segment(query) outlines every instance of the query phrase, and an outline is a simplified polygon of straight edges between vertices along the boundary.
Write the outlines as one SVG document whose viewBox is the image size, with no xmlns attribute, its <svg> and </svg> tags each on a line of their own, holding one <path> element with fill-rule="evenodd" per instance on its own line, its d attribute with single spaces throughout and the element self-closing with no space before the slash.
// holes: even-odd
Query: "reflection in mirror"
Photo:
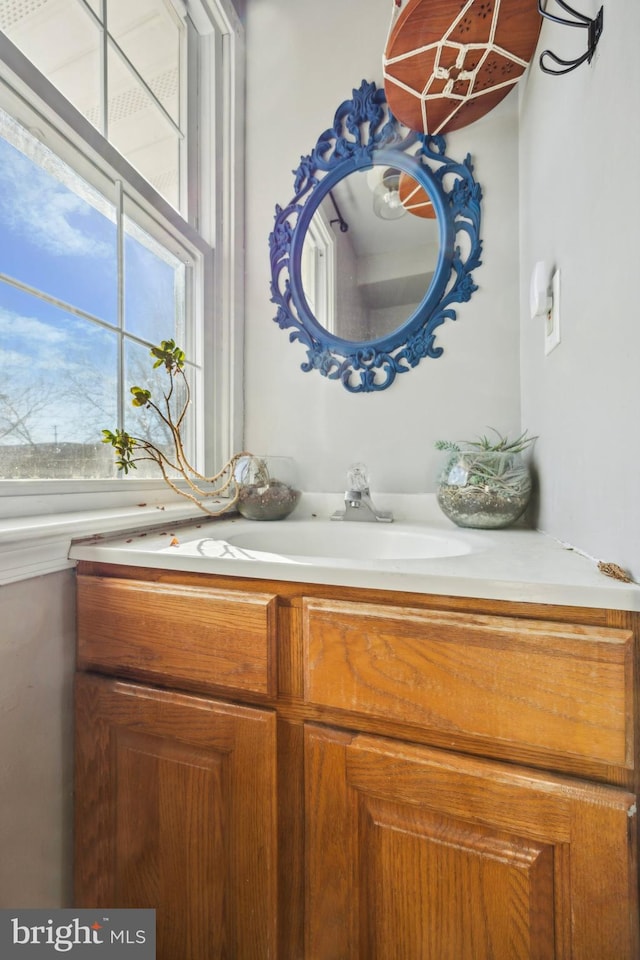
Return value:
<svg viewBox="0 0 640 960">
<path fill-rule="evenodd" d="M 304 237 L 301 261 L 302 288 L 310 310 L 324 330 L 346 340 L 361 342 L 386 336 L 401 327 L 417 308 L 429 289 L 438 258 L 439 245 L 438 226 L 430 199 L 424 189 L 408 173 L 383 165 L 376 164 L 368 170 L 356 170 L 335 184 L 318 205 Z M 420 212 L 429 204 L 432 218 L 426 219 Z"/>
<path fill-rule="evenodd" d="M 428 191 L 406 172 L 401 171 L 398 182 L 398 195 L 403 208 L 414 215 L 426 219 L 435 219 L 437 215 L 435 209 L 432 199 Z"/>
</svg>

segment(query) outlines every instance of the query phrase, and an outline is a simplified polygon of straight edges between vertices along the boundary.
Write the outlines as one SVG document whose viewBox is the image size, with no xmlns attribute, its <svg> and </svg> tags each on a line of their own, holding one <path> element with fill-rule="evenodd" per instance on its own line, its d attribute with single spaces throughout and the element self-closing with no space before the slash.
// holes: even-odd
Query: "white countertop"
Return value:
<svg viewBox="0 0 640 960">
<path fill-rule="evenodd" d="M 337 542 L 343 522 L 330 522 L 331 514 L 342 506 L 339 494 L 305 494 L 291 517 L 275 523 L 254 522 L 235 516 L 212 520 L 203 514 L 203 519 L 110 536 L 96 536 L 72 542 L 69 559 L 244 577 L 404 591 L 417 593 L 640 611 L 640 584 L 623 583 L 599 571 L 596 561 L 540 532 L 516 527 L 493 531 L 460 529 L 445 518 L 432 495 L 373 495 L 377 507 L 394 511 L 394 524 L 348 523 L 352 527 L 375 526 L 376 530 L 362 532 L 383 538 L 391 531 L 395 540 L 420 535 L 453 544 L 457 555 L 405 559 L 392 556 L 383 559 L 384 549 L 360 558 L 289 555 L 271 548 L 267 551 L 229 546 L 227 537 L 239 537 L 250 544 L 253 530 L 257 539 L 292 539 L 303 530 L 317 531 L 319 541 L 327 541 L 335 529 Z"/>
</svg>

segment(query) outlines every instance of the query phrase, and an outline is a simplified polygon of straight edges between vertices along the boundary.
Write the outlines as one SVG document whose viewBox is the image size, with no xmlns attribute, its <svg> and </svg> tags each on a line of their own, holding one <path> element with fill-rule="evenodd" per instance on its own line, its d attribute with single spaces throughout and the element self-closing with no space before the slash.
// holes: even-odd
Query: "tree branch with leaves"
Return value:
<svg viewBox="0 0 640 960">
<path fill-rule="evenodd" d="M 150 390 L 139 386 L 131 386 L 132 406 L 152 411 L 166 429 L 170 439 L 168 451 L 147 438 L 135 436 L 123 429 L 102 429 L 102 442 L 114 446 L 117 468 L 127 474 L 142 461 L 150 461 L 156 464 L 166 484 L 177 494 L 191 501 L 207 514 L 215 516 L 226 512 L 236 504 L 239 490 L 235 475 L 236 464 L 246 453 L 237 453 L 213 476 L 205 476 L 190 463 L 185 450 L 181 432 L 191 400 L 191 392 L 184 368 L 186 356 L 172 338 L 151 349 L 150 353 L 155 359 L 153 369 L 163 366 L 168 376 L 168 386 L 159 402 L 155 401 Z M 217 504 L 217 509 L 211 509 L 207 501 L 223 497 L 227 498 L 223 505 Z M 179 385 L 184 390 L 184 399 L 178 400 L 178 409 L 174 410 Z M 179 484 L 182 479 L 186 484 L 186 489 Z"/>
</svg>

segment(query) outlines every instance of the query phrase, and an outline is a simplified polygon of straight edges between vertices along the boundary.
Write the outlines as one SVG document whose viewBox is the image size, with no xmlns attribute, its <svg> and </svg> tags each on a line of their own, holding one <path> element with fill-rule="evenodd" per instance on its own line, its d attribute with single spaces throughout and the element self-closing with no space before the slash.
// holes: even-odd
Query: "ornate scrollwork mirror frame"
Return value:
<svg viewBox="0 0 640 960">
<path fill-rule="evenodd" d="M 398 375 L 415 367 L 424 358 L 439 358 L 445 350 L 435 344 L 435 331 L 446 320 L 457 319 L 452 304 L 468 301 L 476 288 L 471 271 L 480 265 L 482 243 L 479 236 L 481 213 L 481 188 L 474 178 L 469 154 L 461 164 L 445 156 L 445 138 L 403 131 L 387 107 L 384 91 L 365 79 L 351 97 L 338 107 L 332 127 L 321 134 L 311 154 L 302 158 L 294 174 L 294 196 L 286 207 L 276 206 L 275 224 L 269 239 L 271 266 L 271 300 L 277 307 L 276 321 L 281 329 L 290 329 L 290 342 L 299 341 L 307 350 L 307 359 L 300 367 L 305 372 L 316 370 L 329 379 L 340 380 L 349 392 L 367 392 L 387 389 Z M 312 218 L 324 196 L 350 172 L 369 169 L 374 163 L 392 166 L 410 174 L 430 194 L 437 216 L 440 246 L 434 277 L 422 300 L 407 321 L 389 334 L 376 339 L 358 342 L 343 339 L 326 330 L 310 310 L 302 287 L 301 262 L 303 241 Z"/>
</svg>

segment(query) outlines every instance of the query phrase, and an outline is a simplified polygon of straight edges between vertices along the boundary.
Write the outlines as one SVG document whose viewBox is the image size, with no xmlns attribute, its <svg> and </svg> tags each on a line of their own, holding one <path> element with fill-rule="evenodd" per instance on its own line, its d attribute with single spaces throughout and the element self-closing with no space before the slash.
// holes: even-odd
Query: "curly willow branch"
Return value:
<svg viewBox="0 0 640 960">
<path fill-rule="evenodd" d="M 235 506 L 239 497 L 239 485 L 235 476 L 235 467 L 240 459 L 252 455 L 245 452 L 235 454 L 215 475 L 207 476 L 195 469 L 188 460 L 181 435 L 181 427 L 191 400 L 191 390 L 183 369 L 184 353 L 172 340 L 167 340 L 149 351 L 156 360 L 154 367 L 164 364 L 169 377 L 169 389 L 163 393 L 164 409 L 152 400 L 150 391 L 139 387 L 131 387 L 134 405 L 152 410 L 169 431 L 173 448 L 169 454 L 155 445 L 151 440 L 133 436 L 121 429 L 103 431 L 103 442 L 112 444 L 119 456 L 117 466 L 126 472 L 139 461 L 150 460 L 157 465 L 167 486 L 178 495 L 192 502 L 211 517 L 225 513 Z M 176 375 L 181 376 L 185 391 L 184 399 L 176 417 L 172 410 Z M 217 502 L 215 511 L 205 502 L 217 497 L 225 497 L 225 503 Z M 142 454 L 134 457 L 136 449 Z M 183 480 L 188 490 L 180 485 Z"/>
<path fill-rule="evenodd" d="M 177 494 L 195 504 L 204 512 L 211 516 L 217 516 L 227 512 L 237 504 L 239 493 L 239 486 L 235 478 L 235 467 L 239 460 L 253 454 L 242 452 L 234 455 L 215 475 L 208 477 L 192 471 L 202 484 L 215 484 L 221 481 L 220 485 L 211 489 L 207 489 L 195 482 L 184 467 L 172 463 L 165 454 L 148 441 L 136 440 L 137 445 L 146 452 L 149 456 L 133 458 L 132 462 L 151 460 L 156 463 L 166 484 Z M 233 492 L 219 509 L 211 510 L 203 501 L 216 497 L 225 496 L 231 487 Z M 177 472 L 187 484 L 191 492 L 183 489 L 167 472 L 167 467 Z"/>
</svg>

